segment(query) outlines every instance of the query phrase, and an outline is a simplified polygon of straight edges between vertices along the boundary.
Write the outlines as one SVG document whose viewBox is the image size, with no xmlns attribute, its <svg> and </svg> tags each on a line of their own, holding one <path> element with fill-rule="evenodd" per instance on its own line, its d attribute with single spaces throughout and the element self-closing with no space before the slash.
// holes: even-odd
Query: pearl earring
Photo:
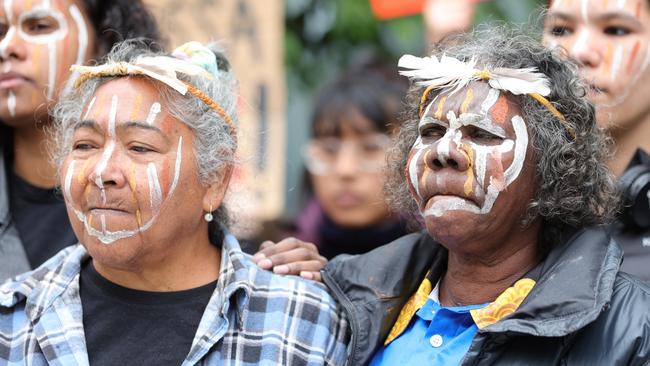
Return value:
<svg viewBox="0 0 650 366">
<path fill-rule="evenodd" d="M 214 218 L 212 214 L 212 205 L 210 205 L 210 211 L 205 214 L 204 216 L 204 220 L 207 222 L 212 222 Z"/>
</svg>

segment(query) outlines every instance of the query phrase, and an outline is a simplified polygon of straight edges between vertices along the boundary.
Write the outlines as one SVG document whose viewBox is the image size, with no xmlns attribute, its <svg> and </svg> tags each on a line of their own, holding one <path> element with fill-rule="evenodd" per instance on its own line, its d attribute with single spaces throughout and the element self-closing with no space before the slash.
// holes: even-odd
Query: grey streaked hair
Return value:
<svg viewBox="0 0 650 366">
<path fill-rule="evenodd" d="M 451 37 L 435 45 L 432 54 L 438 57 L 444 54 L 466 62 L 475 57 L 479 67 L 536 68 L 549 78 L 552 93 L 546 98 L 566 117 L 566 125 L 562 123 L 545 107 L 527 95 L 517 96 L 529 133 L 535 160 L 537 184 L 536 195 L 530 203 L 527 216 L 522 218 L 522 226 L 538 218 L 542 219 L 541 245 L 547 248 L 558 240 L 560 234 L 568 227 L 580 227 L 605 223 L 612 218 L 618 207 L 618 198 L 613 176 L 605 165 L 610 153 L 611 142 L 596 124 L 594 107 L 585 97 L 585 88 L 579 77 L 577 65 L 562 57 L 559 50 L 549 50 L 524 30 L 508 28 L 501 26 L 482 27 L 471 33 Z M 390 175 L 387 186 L 389 199 L 398 210 L 409 213 L 418 213 L 418 209 L 410 195 L 404 178 L 407 156 L 418 135 L 419 109 L 423 88 L 413 84 L 407 96 L 402 117 L 405 121 L 395 139 L 395 143 L 388 155 Z M 571 127 L 577 136 L 573 141 L 566 127 Z M 429 101 L 434 99 L 439 92 L 432 92 L 428 97 Z"/>
<path fill-rule="evenodd" d="M 203 184 L 209 184 L 228 166 L 235 163 L 235 152 L 237 148 L 237 139 L 228 123 L 211 108 L 198 98 L 190 93 L 183 95 L 163 84 L 150 79 L 159 92 L 162 101 L 172 116 L 188 125 L 192 130 L 195 137 L 193 146 L 196 158 L 198 176 Z M 120 77 L 146 77 L 144 76 L 93 77 L 81 83 L 78 88 L 61 97 L 52 114 L 54 121 L 52 128 L 52 157 L 59 172 L 62 162 L 71 150 L 72 139 L 75 128 L 82 120 L 84 108 L 90 101 L 97 88 L 105 83 Z M 179 73 L 178 78 L 194 86 L 221 106 L 236 125 L 236 82 L 228 61 L 220 47 L 214 43 L 207 46 L 216 54 L 218 71 L 214 78 L 207 78 L 203 76 L 191 76 Z M 167 55 L 153 50 L 140 40 L 128 40 L 115 45 L 105 58 L 104 63 L 121 62 L 131 62 L 142 56 Z M 216 212 L 217 220 L 226 225 L 227 217 L 223 204 L 221 209 Z"/>
</svg>

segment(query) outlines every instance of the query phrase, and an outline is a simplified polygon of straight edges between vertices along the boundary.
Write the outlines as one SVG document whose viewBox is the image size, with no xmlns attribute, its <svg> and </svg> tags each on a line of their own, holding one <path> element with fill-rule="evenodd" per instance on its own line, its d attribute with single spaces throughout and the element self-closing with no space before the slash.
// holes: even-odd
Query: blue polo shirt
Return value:
<svg viewBox="0 0 650 366">
<path fill-rule="evenodd" d="M 405 331 L 388 345 L 379 350 L 372 359 L 370 366 L 401 365 L 425 365 L 429 364 L 452 365 L 459 365 L 468 350 L 472 341 L 478 330 L 477 326 L 471 316 L 470 310 L 483 308 L 490 303 L 458 307 L 443 307 L 439 304 L 438 295 L 438 284 L 434 289 L 424 305 L 418 310 Z"/>
</svg>

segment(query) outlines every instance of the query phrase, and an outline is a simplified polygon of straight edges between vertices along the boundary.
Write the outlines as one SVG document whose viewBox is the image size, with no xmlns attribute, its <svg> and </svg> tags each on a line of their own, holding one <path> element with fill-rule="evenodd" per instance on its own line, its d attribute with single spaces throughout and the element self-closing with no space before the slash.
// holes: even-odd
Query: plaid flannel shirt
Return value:
<svg viewBox="0 0 650 366">
<path fill-rule="evenodd" d="M 227 235 L 223 245 L 220 277 L 195 334 L 191 348 L 182 365 L 344 365 L 346 357 L 346 347 L 349 335 L 347 320 L 342 310 L 325 290 L 324 286 L 294 277 L 281 277 L 257 268 L 241 250 L 235 237 Z M 6 282 L 0 286 L 0 365 L 88 365 L 88 360 L 82 318 L 82 307 L 79 292 L 79 276 L 81 264 L 90 257 L 80 244 L 65 249 L 40 267 Z"/>
</svg>

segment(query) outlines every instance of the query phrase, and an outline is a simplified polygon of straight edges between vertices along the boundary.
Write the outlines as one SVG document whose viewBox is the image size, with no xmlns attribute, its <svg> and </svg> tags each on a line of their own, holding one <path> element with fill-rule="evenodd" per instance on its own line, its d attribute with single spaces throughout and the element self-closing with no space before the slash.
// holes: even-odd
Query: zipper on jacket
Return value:
<svg viewBox="0 0 650 366">
<path fill-rule="evenodd" d="M 353 307 L 351 301 L 345 296 L 343 292 L 324 269 L 321 273 L 324 282 L 333 293 L 336 299 L 344 309 L 348 316 L 351 332 L 350 343 L 348 347 L 348 357 L 346 361 L 346 365 L 351 365 L 351 361 L 354 359 L 356 348 L 358 328 L 357 320 L 353 312 Z"/>
</svg>

